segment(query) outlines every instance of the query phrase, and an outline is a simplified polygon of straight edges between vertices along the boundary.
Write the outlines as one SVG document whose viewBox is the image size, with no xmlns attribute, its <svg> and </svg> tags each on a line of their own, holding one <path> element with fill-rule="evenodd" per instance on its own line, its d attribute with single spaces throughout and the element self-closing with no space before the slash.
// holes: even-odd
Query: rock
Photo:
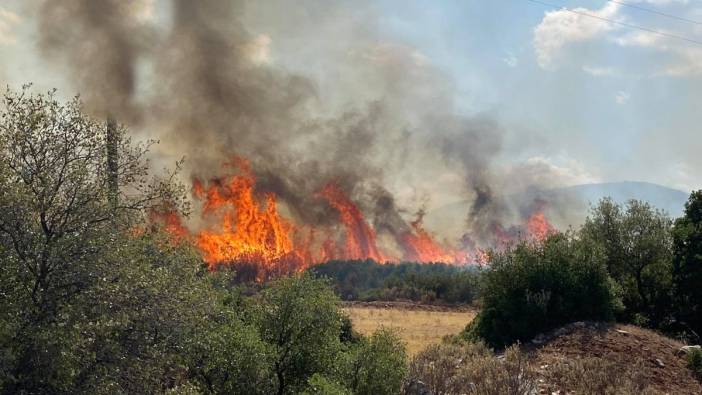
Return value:
<svg viewBox="0 0 702 395">
<path fill-rule="evenodd" d="M 684 346 L 679 349 L 676 353 L 678 355 L 688 355 L 692 353 L 696 350 L 698 351 L 702 351 L 702 346 L 698 345 L 692 345 L 688 346 Z"/>
<path fill-rule="evenodd" d="M 662 368 L 666 366 L 665 365 L 661 359 L 656 358 L 654 361 L 658 366 Z"/>
<path fill-rule="evenodd" d="M 432 395 L 432 393 L 428 390 L 426 386 L 422 381 L 418 380 L 413 380 L 406 386 L 404 394 L 409 395 Z"/>
<path fill-rule="evenodd" d="M 532 339 L 531 343 L 535 344 L 536 345 L 540 345 L 546 342 L 547 338 L 546 338 L 545 334 L 540 334 L 538 335 Z"/>
</svg>

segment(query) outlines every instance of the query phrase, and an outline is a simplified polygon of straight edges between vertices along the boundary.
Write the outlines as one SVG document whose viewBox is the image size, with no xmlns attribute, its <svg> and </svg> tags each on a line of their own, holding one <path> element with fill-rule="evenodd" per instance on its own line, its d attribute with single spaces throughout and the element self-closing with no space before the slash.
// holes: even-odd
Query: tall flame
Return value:
<svg viewBox="0 0 702 395">
<path fill-rule="evenodd" d="M 531 214 L 527 221 L 526 226 L 529 237 L 537 241 L 542 241 L 546 239 L 549 235 L 555 232 L 555 229 L 551 223 L 547 220 L 545 215 L 543 211 L 539 210 Z"/>
<path fill-rule="evenodd" d="M 462 251 L 454 250 L 448 247 L 443 246 L 434 240 L 433 236 L 423 227 L 423 220 L 424 212 L 420 211 L 417 215 L 416 219 L 410 223 L 412 230 L 404 233 L 401 237 L 404 251 L 404 255 L 403 259 L 407 261 L 419 262 L 465 263 L 468 259 L 468 254 Z"/>
<path fill-rule="evenodd" d="M 340 219 L 346 230 L 346 237 L 344 245 L 340 250 L 341 254 L 334 258 L 351 259 L 372 259 L 378 262 L 383 262 L 388 259 L 381 253 L 376 244 L 376 234 L 364 218 L 362 213 L 359 209 L 344 193 L 334 182 L 328 184 L 321 190 L 320 195 L 328 201 L 330 205 L 338 211 Z"/>
<path fill-rule="evenodd" d="M 243 159 L 236 159 L 226 164 L 230 175 L 205 182 L 197 178 L 193 182 L 193 196 L 202 203 L 201 230 L 191 234 L 183 224 L 179 215 L 168 207 L 150 214 L 151 221 L 161 223 L 163 228 L 177 241 L 191 239 L 201 252 L 204 260 L 212 270 L 222 266 L 228 266 L 247 274 L 243 277 L 260 281 L 272 276 L 301 271 L 313 265 L 335 259 L 356 260 L 371 259 L 382 263 L 400 261 L 379 248 L 376 233 L 357 206 L 335 182 L 328 183 L 318 192 L 319 196 L 338 212 L 339 221 L 344 231 L 343 237 L 337 238 L 332 228 L 295 225 L 279 213 L 275 194 L 269 193 L 256 193 L 256 179 L 249 163 Z M 394 236 L 403 260 L 418 262 L 440 262 L 454 264 L 487 263 L 488 251 L 472 242 L 465 242 L 463 248 L 456 249 L 438 241 L 423 225 L 424 212 L 420 210 L 416 219 L 408 224 L 407 230 Z M 524 224 L 506 228 L 495 221 L 489 248 L 503 249 L 523 238 L 540 241 L 556 230 L 548 221 L 543 211 L 544 202 L 539 203 Z"/>
<path fill-rule="evenodd" d="M 200 180 L 195 180 L 193 190 L 195 196 L 203 201 L 203 214 L 204 218 L 215 217 L 219 221 L 214 228 L 201 230 L 196 236 L 195 242 L 203 254 L 203 259 L 213 268 L 221 264 L 238 264 L 254 262 L 262 266 L 262 272 L 269 272 L 282 266 L 298 270 L 304 269 L 308 263 L 305 258 L 307 251 L 296 249 L 292 237 L 295 227 L 278 214 L 275 196 L 271 193 L 263 196 L 264 204 L 260 205 L 254 194 L 255 180 L 247 161 L 239 160 L 233 165 L 239 168 L 240 173 L 224 179 L 211 180 L 205 187 Z"/>
</svg>

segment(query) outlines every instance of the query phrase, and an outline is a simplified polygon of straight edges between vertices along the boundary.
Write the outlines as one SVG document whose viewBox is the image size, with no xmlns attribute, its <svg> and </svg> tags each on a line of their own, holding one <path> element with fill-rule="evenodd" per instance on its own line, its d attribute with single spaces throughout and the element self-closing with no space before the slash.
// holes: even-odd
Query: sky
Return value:
<svg viewBox="0 0 702 395">
<path fill-rule="evenodd" d="M 245 26 L 254 36 L 251 59 L 307 76 L 318 86 L 321 98 L 339 106 L 359 98 L 349 98 L 349 92 L 371 98 L 382 93 L 389 85 L 354 89 L 363 74 L 359 70 L 346 71 L 343 59 L 364 44 L 363 56 L 369 62 L 382 62 L 386 55 L 400 50 L 414 67 L 431 67 L 436 80 L 424 81 L 423 89 L 430 90 L 433 83 L 449 85 L 456 110 L 469 116 L 495 119 L 504 135 L 498 161 L 505 172 L 514 171 L 516 179 L 529 172 L 557 177 L 559 185 L 630 180 L 651 182 L 686 191 L 702 188 L 702 133 L 698 130 L 702 117 L 698 107 L 702 96 L 702 2 L 694 0 L 628 0 L 619 2 L 600 0 L 544 0 L 547 5 L 527 0 L 397 1 L 393 0 L 332 2 L 249 1 L 242 17 Z M 54 60 L 43 55 L 39 47 L 37 14 L 41 1 L 0 0 L 0 82 L 15 89 L 30 81 L 40 91 L 55 88 L 68 98 L 81 89 Z M 169 4 L 163 0 L 133 0 L 134 11 L 146 24 L 168 25 Z M 680 39 L 587 17 L 582 13 L 685 38 Z M 399 69 L 401 73 L 414 73 L 410 67 Z"/>
</svg>

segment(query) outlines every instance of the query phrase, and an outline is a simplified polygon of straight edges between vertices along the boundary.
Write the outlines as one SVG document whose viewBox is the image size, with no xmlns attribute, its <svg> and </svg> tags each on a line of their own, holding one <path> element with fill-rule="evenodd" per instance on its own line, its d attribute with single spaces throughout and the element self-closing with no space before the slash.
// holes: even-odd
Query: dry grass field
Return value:
<svg viewBox="0 0 702 395">
<path fill-rule="evenodd" d="M 476 316 L 476 311 L 472 309 L 449 309 L 407 304 L 389 303 L 379 304 L 348 304 L 343 308 L 349 315 L 356 330 L 365 335 L 371 334 L 377 329 L 381 327 L 395 328 L 406 343 L 409 355 L 414 355 L 431 343 L 439 343 L 444 336 L 458 333 Z"/>
</svg>

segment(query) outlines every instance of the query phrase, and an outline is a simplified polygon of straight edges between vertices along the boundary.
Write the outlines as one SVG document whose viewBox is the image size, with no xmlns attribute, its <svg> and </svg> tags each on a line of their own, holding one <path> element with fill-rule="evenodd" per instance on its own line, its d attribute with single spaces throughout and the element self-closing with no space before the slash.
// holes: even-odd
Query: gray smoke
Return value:
<svg viewBox="0 0 702 395">
<path fill-rule="evenodd" d="M 44 1 L 40 16 L 40 48 L 51 63 L 60 65 L 74 82 L 89 108 L 98 115 L 109 114 L 160 137 L 159 155 L 168 158 L 186 157 L 190 176 L 206 179 L 223 175 L 222 163 L 236 156 L 249 159 L 257 175 L 259 189 L 276 193 L 294 217 L 307 224 L 331 223 L 337 217 L 316 193 L 329 181 L 335 182 L 370 215 L 377 230 L 397 235 L 409 229 L 403 215 L 415 211 L 420 204 L 402 210 L 388 185 L 404 181 L 411 185 L 418 173 L 428 180 L 418 196 L 439 192 L 431 190 L 433 179 L 452 170 L 464 174 L 464 196 L 472 201 L 466 227 L 480 241 L 502 217 L 507 205 L 498 196 L 493 159 L 501 154 L 501 132 L 498 123 L 488 117 L 472 118 L 460 115 L 453 104 L 455 95 L 452 82 L 406 46 L 387 44 L 374 34 L 372 19 L 361 4 L 353 9 L 314 0 L 268 6 L 271 14 L 265 14 L 265 26 L 309 38 L 310 46 L 327 44 L 335 56 L 304 74 L 285 69 L 265 59 L 266 37 L 250 33 L 244 23 L 245 15 L 260 15 L 260 4 L 228 0 L 172 0 L 168 4 L 172 13 L 170 21 L 157 28 L 140 20 L 132 2 L 116 0 Z M 352 11 L 366 26 L 344 29 L 337 16 Z M 325 30 L 334 28 L 344 31 L 337 36 L 324 37 Z M 148 86 L 140 86 L 140 72 L 148 75 Z M 255 8 L 247 14 L 247 5 Z"/>
<path fill-rule="evenodd" d="M 104 116 L 111 113 L 118 114 L 124 122 L 135 122 L 139 117 L 139 110 L 133 102 L 137 80 L 137 61 L 140 53 L 144 50 L 149 34 L 135 19 L 133 8 L 129 6 L 130 2 L 118 0 L 66 0 L 64 1 L 45 1 L 40 9 L 39 44 L 43 52 L 52 63 L 60 64 L 71 78 L 79 90 L 88 108 L 95 113 Z"/>
</svg>

